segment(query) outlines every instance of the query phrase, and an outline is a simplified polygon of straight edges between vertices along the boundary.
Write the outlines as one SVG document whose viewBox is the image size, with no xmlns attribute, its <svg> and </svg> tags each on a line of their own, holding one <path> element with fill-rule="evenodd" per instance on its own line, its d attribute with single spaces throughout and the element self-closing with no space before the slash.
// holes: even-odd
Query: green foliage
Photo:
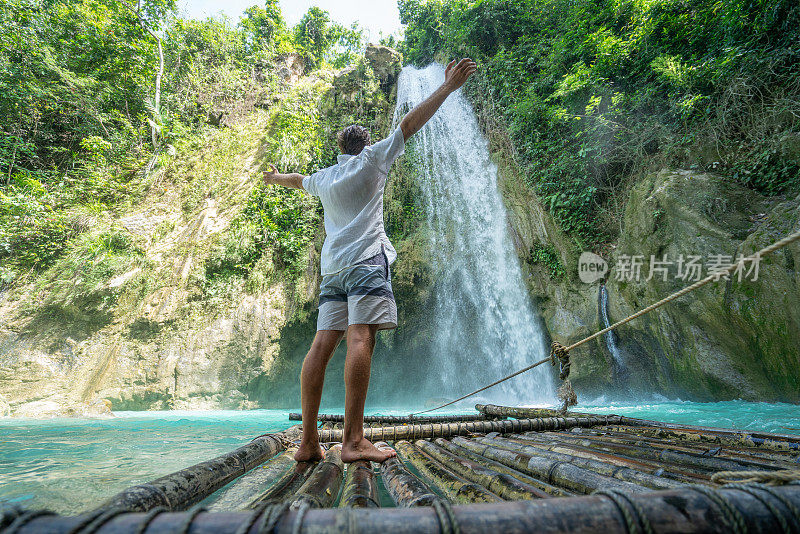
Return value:
<svg viewBox="0 0 800 534">
<path fill-rule="evenodd" d="M 561 225 L 577 240 L 596 244 L 613 237 L 617 227 L 608 217 L 608 203 L 626 186 L 627 178 L 648 165 L 698 166 L 726 174 L 768 195 L 799 188 L 797 138 L 800 133 L 800 87 L 797 83 L 800 61 L 800 5 L 791 0 L 700 0 L 689 2 L 681 0 L 399 0 L 401 21 L 407 25 L 402 51 L 407 59 L 417 64 L 469 55 L 479 60 L 479 72 L 467 88 L 479 110 L 485 106 L 507 124 L 529 180 Z"/>
<path fill-rule="evenodd" d="M 362 32 L 356 23 L 347 28 L 337 23 L 331 23 L 329 13 L 313 5 L 293 29 L 294 41 L 303 53 L 306 64 L 313 68 L 318 68 L 326 61 L 336 68 L 340 68 L 349 64 L 364 47 Z"/>
<path fill-rule="evenodd" d="M 545 266 L 552 280 L 562 280 L 566 276 L 566 272 L 555 248 L 552 244 L 546 244 L 534 243 L 526 260 L 530 265 L 540 265 Z"/>
<path fill-rule="evenodd" d="M 283 89 L 275 68 L 284 53 L 298 53 L 311 59 L 307 67 L 347 65 L 364 46 L 360 29 L 331 23 L 327 13 L 313 7 L 296 29 L 287 28 L 277 0 L 269 0 L 247 9 L 236 27 L 223 18 L 192 20 L 178 18 L 174 0 L 0 0 L 0 261 L 19 272 L 39 272 L 50 267 L 86 227 L 76 222 L 82 215 L 113 211 L 147 193 L 154 182 L 141 179 L 169 162 L 169 154 L 186 139 L 203 139 L 212 115 L 230 126 L 257 109 L 271 107 Z M 317 103 L 291 101 L 300 97 L 294 93 L 277 119 L 268 139 L 276 161 L 305 172 L 330 159 L 327 143 L 319 137 L 327 132 L 310 113 Z M 154 99 L 158 61 L 157 38 L 161 39 L 165 66 L 159 106 Z M 288 265 L 295 265 L 296 246 L 289 237 L 280 247 Z M 152 155 L 151 126 L 158 132 L 158 154 Z M 195 183 L 193 190 L 202 196 L 201 185 L 217 186 Z"/>
</svg>

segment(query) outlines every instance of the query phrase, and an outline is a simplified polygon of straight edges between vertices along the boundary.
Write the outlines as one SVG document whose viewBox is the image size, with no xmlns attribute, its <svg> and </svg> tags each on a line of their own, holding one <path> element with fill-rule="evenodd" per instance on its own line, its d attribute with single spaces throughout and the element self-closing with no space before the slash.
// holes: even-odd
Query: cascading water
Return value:
<svg viewBox="0 0 800 534">
<path fill-rule="evenodd" d="M 628 374 L 627 368 L 620 349 L 618 345 L 616 335 L 614 331 L 609 331 L 603 335 L 608 350 L 612 357 L 614 368 L 615 382 L 626 379 Z M 608 293 L 605 284 L 601 284 L 599 288 L 598 299 L 598 306 L 603 328 L 609 327 L 611 325 L 608 314 Z"/>
<path fill-rule="evenodd" d="M 429 313 L 433 332 L 425 384 L 420 384 L 419 391 L 453 397 L 484 385 L 546 356 L 545 340 L 525 287 L 520 266 L 509 235 L 506 213 L 497 185 L 497 168 L 491 161 L 487 143 L 482 136 L 473 109 L 459 91 L 451 95 L 425 127 L 408 142 L 407 156 L 415 159 L 427 219 L 430 253 L 435 278 L 433 306 Z M 483 398 L 508 404 L 552 402 L 552 381 L 548 368 L 540 367 L 482 393 Z M 444 80 L 444 67 L 434 64 L 423 69 L 404 68 L 399 79 L 395 121 L 399 121 L 403 114 L 430 95 Z"/>
</svg>

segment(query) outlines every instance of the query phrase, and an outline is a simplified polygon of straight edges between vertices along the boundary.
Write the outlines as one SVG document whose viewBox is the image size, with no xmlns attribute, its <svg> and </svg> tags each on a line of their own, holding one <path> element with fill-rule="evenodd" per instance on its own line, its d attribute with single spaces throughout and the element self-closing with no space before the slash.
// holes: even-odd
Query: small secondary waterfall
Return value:
<svg viewBox="0 0 800 534">
<path fill-rule="evenodd" d="M 617 343 L 616 333 L 613 330 L 603 335 L 608 350 L 612 356 L 614 367 L 614 371 L 615 381 L 624 380 L 628 374 L 627 367 L 621 353 L 621 351 Z M 608 293 L 605 284 L 601 284 L 599 288 L 598 299 L 598 306 L 603 328 L 607 328 L 611 325 L 608 314 Z"/>
<path fill-rule="evenodd" d="M 519 263 L 509 235 L 507 217 L 497 184 L 497 168 L 491 161 L 487 142 L 482 136 L 473 110 L 460 91 L 451 95 L 426 126 L 409 141 L 407 156 L 415 159 L 427 219 L 430 252 L 435 276 L 433 307 L 429 312 L 433 331 L 425 384 L 420 385 L 419 390 L 441 397 L 454 397 L 484 385 L 546 356 L 547 350 L 539 319 L 529 299 Z M 550 369 L 540 367 L 486 391 L 470 402 L 482 399 L 513 404 L 518 403 L 553 402 Z M 422 69 L 404 68 L 399 78 L 395 121 L 431 94 L 444 80 L 444 67 L 434 64 Z"/>
</svg>

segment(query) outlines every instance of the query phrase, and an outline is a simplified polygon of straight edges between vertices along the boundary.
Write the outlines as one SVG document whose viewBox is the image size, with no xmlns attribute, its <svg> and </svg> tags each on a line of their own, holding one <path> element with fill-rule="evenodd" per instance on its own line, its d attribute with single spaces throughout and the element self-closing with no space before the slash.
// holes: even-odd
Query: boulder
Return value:
<svg viewBox="0 0 800 534">
<path fill-rule="evenodd" d="M 379 80 L 382 90 L 388 94 L 396 81 L 402 68 L 403 58 L 401 53 L 389 47 L 378 45 L 369 44 L 365 51 L 365 58 Z"/>
<path fill-rule="evenodd" d="M 276 69 L 279 76 L 284 82 L 291 84 L 297 82 L 303 75 L 305 71 L 305 64 L 301 56 L 295 53 L 280 54 L 276 59 Z"/>
</svg>

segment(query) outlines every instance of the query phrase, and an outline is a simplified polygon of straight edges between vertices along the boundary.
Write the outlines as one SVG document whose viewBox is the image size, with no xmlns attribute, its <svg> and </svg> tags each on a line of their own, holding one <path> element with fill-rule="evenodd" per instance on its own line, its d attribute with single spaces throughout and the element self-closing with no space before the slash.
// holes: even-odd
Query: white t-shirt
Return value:
<svg viewBox="0 0 800 534">
<path fill-rule="evenodd" d="M 389 263 L 396 259 L 396 252 L 385 233 L 383 218 L 383 195 L 385 183 L 390 166 L 404 151 L 405 143 L 402 130 L 398 127 L 389 137 L 365 148 L 357 156 L 339 155 L 337 164 L 319 171 L 303 179 L 302 186 L 310 194 L 320 197 L 324 210 L 324 222 L 326 236 L 321 255 L 321 275 L 333 274 L 381 252 L 383 244 Z"/>
</svg>

